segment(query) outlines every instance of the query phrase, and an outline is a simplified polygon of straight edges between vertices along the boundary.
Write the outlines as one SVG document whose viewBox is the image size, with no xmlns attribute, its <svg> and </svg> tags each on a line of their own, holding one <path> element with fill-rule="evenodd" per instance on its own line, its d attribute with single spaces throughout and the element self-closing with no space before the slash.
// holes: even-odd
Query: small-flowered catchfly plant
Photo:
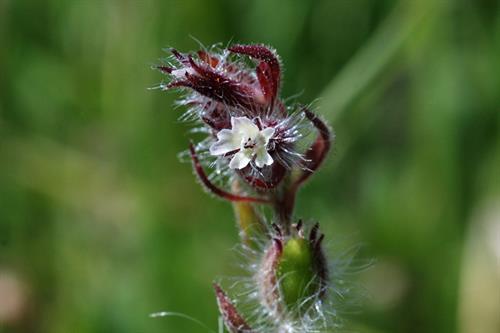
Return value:
<svg viewBox="0 0 500 333">
<path fill-rule="evenodd" d="M 223 50 L 216 46 L 193 53 L 182 53 L 174 49 L 169 50 L 171 55 L 154 67 L 167 76 L 167 81 L 159 86 L 163 90 L 181 90 L 185 96 L 177 102 L 187 110 L 182 119 L 194 121 L 198 132 L 205 133 L 207 137 L 196 143 L 191 143 L 188 151 L 195 172 L 205 189 L 217 197 L 233 203 L 244 251 L 250 254 L 250 276 L 245 284 L 250 290 L 243 299 L 231 299 L 219 284 L 214 284 L 216 299 L 226 329 L 230 332 L 276 332 L 280 333 L 303 332 L 329 332 L 335 329 L 338 322 L 336 305 L 338 299 L 344 297 L 345 291 L 338 282 L 344 268 L 338 261 L 328 261 L 323 246 L 324 235 L 320 233 L 318 223 L 308 227 L 301 221 L 294 221 L 293 212 L 298 189 L 320 167 L 331 147 L 334 137 L 328 126 L 305 105 L 286 105 L 279 95 L 281 82 L 281 62 L 275 50 L 263 45 L 233 45 Z M 242 304 L 254 304 L 251 310 L 240 308 Z"/>
</svg>

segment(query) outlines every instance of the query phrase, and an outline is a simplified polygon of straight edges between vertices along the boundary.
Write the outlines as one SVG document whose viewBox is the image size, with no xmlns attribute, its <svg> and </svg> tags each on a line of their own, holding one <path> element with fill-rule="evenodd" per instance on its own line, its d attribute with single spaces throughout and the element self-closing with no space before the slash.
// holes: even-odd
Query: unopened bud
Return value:
<svg viewBox="0 0 500 333">
<path fill-rule="evenodd" d="M 313 227 L 308 238 L 304 237 L 301 222 L 295 228 L 291 236 L 283 237 L 278 229 L 277 234 L 272 243 L 268 248 L 261 263 L 260 269 L 257 275 L 257 279 L 260 295 L 260 301 L 269 311 L 275 319 L 280 319 L 287 315 L 304 311 L 316 300 L 324 297 L 327 288 L 328 272 L 326 261 L 321 246 L 323 235 L 318 236 L 318 224 Z"/>
</svg>

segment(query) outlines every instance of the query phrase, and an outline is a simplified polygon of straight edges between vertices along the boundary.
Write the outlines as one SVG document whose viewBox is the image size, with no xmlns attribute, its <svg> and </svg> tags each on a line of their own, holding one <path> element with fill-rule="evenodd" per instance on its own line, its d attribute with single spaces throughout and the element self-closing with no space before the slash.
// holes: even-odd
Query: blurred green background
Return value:
<svg viewBox="0 0 500 333">
<path fill-rule="evenodd" d="M 299 93 L 298 102 L 313 103 L 338 133 L 335 152 L 299 196 L 297 216 L 320 221 L 334 255 L 338 244 L 365 244 L 360 260 L 376 259 L 374 266 L 355 277 L 368 296 L 360 313 L 353 315 L 347 328 L 360 332 L 430 332 L 499 333 L 500 325 L 500 4 L 493 0 L 410 0 L 319 0 L 315 1 L 225 0 L 109 0 L 38 1 L 0 0 L 0 332 L 33 333 L 104 332 L 108 333 L 209 332 L 184 318 L 149 318 L 150 313 L 165 310 L 186 313 L 217 331 L 217 311 L 210 283 L 213 279 L 237 273 L 232 247 L 238 242 L 230 205 L 207 196 L 194 179 L 189 164 L 180 163 L 175 155 L 187 147 L 189 126 L 176 121 L 183 111 L 171 106 L 177 94 L 146 90 L 163 80 L 150 66 L 165 55 L 161 49 L 172 45 L 185 52 L 198 47 L 192 36 L 207 45 L 219 42 L 266 43 L 276 47 L 285 65 L 283 97 Z"/>
</svg>

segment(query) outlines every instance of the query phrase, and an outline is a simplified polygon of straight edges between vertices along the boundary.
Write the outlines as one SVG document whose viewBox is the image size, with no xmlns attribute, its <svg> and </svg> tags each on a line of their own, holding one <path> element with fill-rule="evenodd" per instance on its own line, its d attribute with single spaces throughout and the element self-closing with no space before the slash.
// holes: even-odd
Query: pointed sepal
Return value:
<svg viewBox="0 0 500 333">
<path fill-rule="evenodd" d="M 321 166 L 331 147 L 333 137 L 330 130 L 324 121 L 312 112 L 306 108 L 304 108 L 304 112 L 307 119 L 311 122 L 318 132 L 318 136 L 306 153 L 304 169 L 299 177 L 295 182 L 297 187 L 304 182 Z"/>
<path fill-rule="evenodd" d="M 230 333 L 251 333 L 255 332 L 240 314 L 229 298 L 218 284 L 214 283 L 213 285 L 217 299 L 217 303 L 225 325 L 227 329 Z"/>
</svg>

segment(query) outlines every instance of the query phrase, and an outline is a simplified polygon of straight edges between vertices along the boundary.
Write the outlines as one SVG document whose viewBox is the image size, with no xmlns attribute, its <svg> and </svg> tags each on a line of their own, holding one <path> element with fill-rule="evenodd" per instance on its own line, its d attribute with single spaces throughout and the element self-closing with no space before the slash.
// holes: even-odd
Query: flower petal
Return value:
<svg viewBox="0 0 500 333">
<path fill-rule="evenodd" d="M 242 169 L 244 168 L 250 163 L 251 159 L 251 154 L 249 154 L 245 150 L 237 153 L 234 156 L 231 160 L 228 166 L 232 169 Z"/>
<path fill-rule="evenodd" d="M 272 165 L 274 161 L 270 154 L 267 151 L 265 147 L 262 147 L 257 150 L 256 154 L 255 163 L 258 168 L 262 168 L 265 165 Z"/>
<path fill-rule="evenodd" d="M 243 137 L 241 138 L 249 138 L 253 139 L 258 135 L 259 131 L 259 129 L 256 124 L 253 123 L 249 118 L 245 117 L 235 117 L 231 118 L 232 129 L 233 133 L 237 133 Z"/>
<path fill-rule="evenodd" d="M 213 155 L 222 155 L 240 148 L 241 139 L 239 135 L 235 135 L 231 130 L 227 129 L 223 129 L 217 133 L 218 142 L 213 143 L 210 147 L 210 153 Z"/>
<path fill-rule="evenodd" d="M 235 147 L 231 141 L 220 141 L 213 143 L 210 147 L 210 153 L 215 156 L 219 155 L 223 155 L 239 148 L 239 144 Z"/>
<path fill-rule="evenodd" d="M 275 128 L 273 127 L 268 127 L 259 132 L 264 138 L 265 139 L 265 143 L 266 145 L 273 136 L 275 132 Z"/>
</svg>

